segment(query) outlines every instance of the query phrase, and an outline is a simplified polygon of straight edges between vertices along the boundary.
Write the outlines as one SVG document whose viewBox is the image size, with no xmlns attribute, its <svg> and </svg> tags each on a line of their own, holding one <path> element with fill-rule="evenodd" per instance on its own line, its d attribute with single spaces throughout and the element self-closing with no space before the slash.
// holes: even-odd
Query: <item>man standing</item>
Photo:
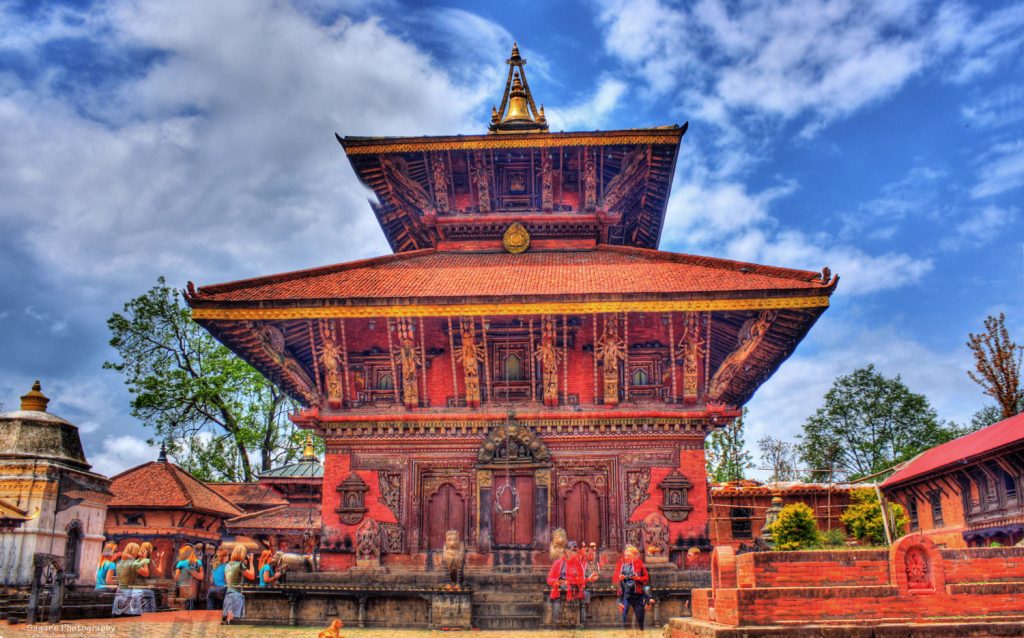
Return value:
<svg viewBox="0 0 1024 638">
<path fill-rule="evenodd" d="M 550 588 L 549 598 L 552 605 L 552 611 L 551 624 L 556 627 L 561 624 L 564 603 L 571 603 L 581 598 L 584 581 L 583 568 L 578 555 L 576 542 L 571 542 L 563 550 L 562 556 L 553 563 L 549 571 L 547 582 Z"/>
<path fill-rule="evenodd" d="M 584 583 L 584 597 L 581 604 L 580 619 L 580 624 L 585 626 L 589 612 L 589 607 L 593 592 L 593 585 L 598 579 L 600 575 L 600 566 L 597 557 L 597 546 L 595 542 L 591 542 L 587 548 L 580 546 L 581 562 L 583 571 Z"/>
</svg>

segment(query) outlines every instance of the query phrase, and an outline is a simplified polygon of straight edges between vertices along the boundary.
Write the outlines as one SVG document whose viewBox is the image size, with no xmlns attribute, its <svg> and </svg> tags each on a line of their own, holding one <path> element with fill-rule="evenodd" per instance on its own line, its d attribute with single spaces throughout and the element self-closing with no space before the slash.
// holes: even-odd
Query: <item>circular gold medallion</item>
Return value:
<svg viewBox="0 0 1024 638">
<path fill-rule="evenodd" d="M 518 222 L 514 222 L 508 227 L 503 236 L 503 246 L 506 251 L 512 254 L 518 254 L 527 250 L 530 243 L 530 238 L 529 234 L 523 225 Z"/>
</svg>

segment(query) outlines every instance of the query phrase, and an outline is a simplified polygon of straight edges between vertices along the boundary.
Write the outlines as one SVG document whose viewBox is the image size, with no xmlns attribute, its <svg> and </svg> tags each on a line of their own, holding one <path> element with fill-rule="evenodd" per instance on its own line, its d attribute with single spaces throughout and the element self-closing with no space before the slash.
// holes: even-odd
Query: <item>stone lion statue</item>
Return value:
<svg viewBox="0 0 1024 638">
<path fill-rule="evenodd" d="M 566 530 L 562 528 L 556 528 L 552 533 L 552 539 L 549 548 L 549 555 L 551 560 L 554 561 L 562 557 L 563 552 L 568 546 L 568 539 Z"/>
<path fill-rule="evenodd" d="M 465 548 L 457 530 L 447 530 L 445 538 L 445 542 L 442 553 L 442 564 L 447 571 L 452 585 L 457 588 L 461 587 L 465 554 Z"/>
</svg>

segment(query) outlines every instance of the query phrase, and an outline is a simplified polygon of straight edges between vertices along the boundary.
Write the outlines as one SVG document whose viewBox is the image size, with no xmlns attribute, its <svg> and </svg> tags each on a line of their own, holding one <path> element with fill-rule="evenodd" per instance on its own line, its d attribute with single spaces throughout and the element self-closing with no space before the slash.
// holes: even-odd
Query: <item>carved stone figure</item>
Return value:
<svg viewBox="0 0 1024 638">
<path fill-rule="evenodd" d="M 644 545 L 648 559 L 667 560 L 669 549 L 669 524 L 667 519 L 658 512 L 653 512 L 643 519 L 643 535 Z"/>
<path fill-rule="evenodd" d="M 619 401 L 619 362 L 624 361 L 626 357 L 625 342 L 619 338 L 618 331 L 617 314 L 606 315 L 603 334 L 595 348 L 595 355 L 603 361 L 603 371 L 604 405 L 617 405 Z"/>
<path fill-rule="evenodd" d="M 440 153 L 436 153 L 432 159 L 434 197 L 436 209 L 439 213 L 447 212 L 449 208 L 448 183 L 446 165 Z"/>
<path fill-rule="evenodd" d="M 320 363 L 324 370 L 324 388 L 326 392 L 328 405 L 333 409 L 339 409 L 343 402 L 343 385 L 339 367 L 342 359 L 341 350 L 336 341 L 329 322 L 320 321 L 320 331 L 323 336 L 324 340 L 320 353 Z"/>
<path fill-rule="evenodd" d="M 907 575 L 909 589 L 931 589 L 933 586 L 929 556 L 923 548 L 919 547 L 911 547 L 906 553 L 904 557 L 905 567 Z"/>
<path fill-rule="evenodd" d="M 442 564 L 447 572 L 451 583 L 456 589 L 461 588 L 465 553 L 465 548 L 457 530 L 447 530 L 445 538 L 445 542 L 442 553 Z"/>
<path fill-rule="evenodd" d="M 482 353 L 475 340 L 475 331 L 472 319 L 463 317 L 460 321 L 460 329 L 462 341 L 462 346 L 456 350 L 457 357 L 462 361 L 464 373 L 466 398 L 467 407 L 479 407 L 480 400 L 479 364 L 482 359 Z"/>
<path fill-rule="evenodd" d="M 632 514 L 634 510 L 648 498 L 648 492 L 650 484 L 650 468 L 644 468 L 643 469 L 627 472 L 627 484 L 626 488 L 627 508 L 627 517 Z"/>
<path fill-rule="evenodd" d="M 568 539 L 566 530 L 563 528 L 556 528 L 551 535 L 552 539 L 549 545 L 549 556 L 552 561 L 554 561 L 562 557 L 564 549 L 568 547 Z"/>
<path fill-rule="evenodd" d="M 369 518 L 357 529 L 356 555 L 358 561 L 371 561 L 379 564 L 380 554 L 381 556 L 380 532 L 378 523 L 374 520 Z"/>
<path fill-rule="evenodd" d="M 541 363 L 542 374 L 544 405 L 557 406 L 559 397 L 558 390 L 558 365 L 562 354 L 557 350 L 555 332 L 555 321 L 549 316 L 542 318 L 542 331 L 541 342 L 534 354 L 535 358 Z"/>
<path fill-rule="evenodd" d="M 413 334 L 411 320 L 402 318 L 398 323 L 398 334 L 399 348 L 398 357 L 401 368 L 403 392 L 403 402 L 407 408 L 415 408 L 419 405 L 417 372 L 418 367 L 422 362 L 422 356 L 421 349 L 416 346 Z"/>
<path fill-rule="evenodd" d="M 684 317 L 683 332 L 679 346 L 683 356 L 683 395 L 684 401 L 691 401 L 696 400 L 699 390 L 699 367 L 704 355 L 705 339 L 702 334 L 701 319 L 699 313 L 689 313 Z"/>
<path fill-rule="evenodd" d="M 738 337 L 738 344 L 736 349 L 726 357 L 712 379 L 709 390 L 709 395 L 715 399 L 719 399 L 723 393 L 727 391 L 733 379 L 746 370 L 750 357 L 757 349 L 763 340 L 768 330 L 777 317 L 777 311 L 762 311 L 755 317 L 750 318 L 743 324 Z"/>
<path fill-rule="evenodd" d="M 401 491 L 402 475 L 397 472 L 392 472 L 385 470 L 378 470 L 378 483 L 381 494 L 381 498 L 395 516 L 397 520 L 401 520 L 400 516 L 401 506 Z"/>
<path fill-rule="evenodd" d="M 552 159 L 549 153 L 544 153 L 542 157 L 542 164 L 541 169 L 542 173 L 541 184 L 541 207 L 543 211 L 548 212 L 553 210 L 553 178 Z"/>
<path fill-rule="evenodd" d="M 597 172 L 595 159 L 591 153 L 586 153 L 584 177 L 584 210 L 588 212 L 592 212 L 596 209 L 597 197 Z"/>
<path fill-rule="evenodd" d="M 491 208 L 490 193 L 490 181 L 485 158 L 481 155 L 476 156 L 473 178 L 477 188 L 479 210 L 483 213 L 490 212 Z"/>
<path fill-rule="evenodd" d="M 528 426 L 513 422 L 508 424 L 495 427 L 489 434 L 478 452 L 478 461 L 483 464 L 498 462 L 506 462 L 513 463 L 528 462 L 545 463 L 550 460 L 550 453 L 548 449 Z"/>
</svg>

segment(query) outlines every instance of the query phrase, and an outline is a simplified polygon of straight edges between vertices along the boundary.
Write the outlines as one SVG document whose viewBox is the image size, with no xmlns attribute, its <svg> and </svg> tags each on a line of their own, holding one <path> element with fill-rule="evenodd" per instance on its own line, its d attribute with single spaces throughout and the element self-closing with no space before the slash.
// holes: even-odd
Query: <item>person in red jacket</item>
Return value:
<svg viewBox="0 0 1024 638">
<path fill-rule="evenodd" d="M 550 588 L 549 598 L 552 605 L 552 611 L 551 624 L 557 626 L 561 619 L 563 604 L 567 602 L 572 603 L 583 598 L 583 594 L 585 582 L 583 566 L 577 552 L 576 542 L 570 542 L 563 552 L 562 556 L 553 563 L 549 571 L 547 582 Z"/>
<path fill-rule="evenodd" d="M 644 590 L 650 579 L 647 569 L 640 557 L 639 549 L 632 545 L 627 545 L 621 558 L 617 564 L 613 573 L 612 582 L 619 587 L 619 609 L 622 615 L 622 622 L 625 629 L 629 628 L 628 615 L 632 607 L 637 625 L 642 632 L 644 628 L 646 596 Z"/>
</svg>

